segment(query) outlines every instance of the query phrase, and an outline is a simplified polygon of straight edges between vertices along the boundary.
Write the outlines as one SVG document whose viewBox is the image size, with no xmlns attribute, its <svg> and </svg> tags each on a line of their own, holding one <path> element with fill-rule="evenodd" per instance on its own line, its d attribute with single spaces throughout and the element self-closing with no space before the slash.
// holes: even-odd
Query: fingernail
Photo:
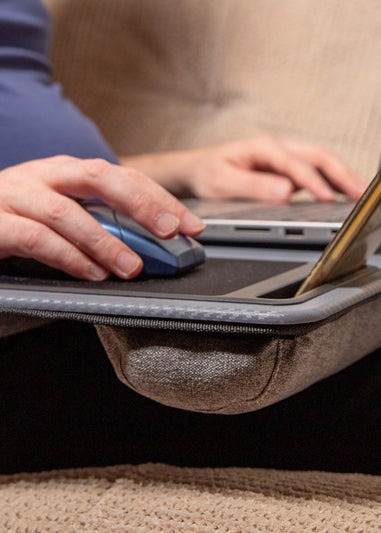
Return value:
<svg viewBox="0 0 381 533">
<path fill-rule="evenodd" d="M 115 263 L 122 276 L 128 278 L 135 274 L 137 274 L 139 269 L 140 269 L 142 264 L 142 260 L 137 256 L 124 251 L 117 256 Z"/>
<path fill-rule="evenodd" d="M 180 221 L 177 217 L 169 213 L 162 213 L 156 221 L 156 227 L 160 233 L 164 236 L 173 232 L 179 227 Z"/>
<path fill-rule="evenodd" d="M 198 233 L 204 230 L 205 228 L 205 223 L 198 217 L 189 211 L 187 211 L 182 218 L 183 226 L 187 226 L 186 227 L 187 230 L 193 233 L 194 232 Z"/>
<path fill-rule="evenodd" d="M 94 281 L 103 280 L 107 278 L 110 272 L 106 270 L 98 265 L 94 263 L 90 263 L 89 265 L 89 269 L 91 277 Z"/>
</svg>

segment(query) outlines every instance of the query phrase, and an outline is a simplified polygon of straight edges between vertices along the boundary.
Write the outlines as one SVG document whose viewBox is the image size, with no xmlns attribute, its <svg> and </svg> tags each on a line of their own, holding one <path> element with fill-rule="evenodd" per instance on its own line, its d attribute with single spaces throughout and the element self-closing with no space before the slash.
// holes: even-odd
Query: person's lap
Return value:
<svg viewBox="0 0 381 533">
<path fill-rule="evenodd" d="M 78 323 L 57 322 L 40 328 L 0 340 L 1 451 L 0 456 L 0 472 L 7 473 L 73 467 L 127 463 L 157 462 L 193 466 L 247 466 L 283 469 L 309 469 L 381 473 L 379 451 L 381 442 L 379 393 L 381 382 L 381 360 L 377 351 L 346 370 L 288 399 L 257 412 L 231 416 L 194 413 L 167 407 L 140 396 L 120 383 L 116 377 L 92 326 Z"/>
</svg>

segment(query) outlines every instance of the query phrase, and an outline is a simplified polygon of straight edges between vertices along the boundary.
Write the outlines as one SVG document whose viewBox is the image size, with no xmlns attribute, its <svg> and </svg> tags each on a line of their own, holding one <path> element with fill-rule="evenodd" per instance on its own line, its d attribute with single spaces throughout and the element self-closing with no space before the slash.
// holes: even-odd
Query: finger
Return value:
<svg viewBox="0 0 381 533">
<path fill-rule="evenodd" d="M 265 201 L 276 203 L 283 203 L 288 202 L 295 189 L 292 183 L 288 177 L 268 172 L 264 172 L 248 171 L 234 168 L 229 170 L 228 179 L 224 179 L 222 172 L 221 177 L 224 184 L 223 193 L 223 197 L 228 198 L 241 198 Z"/>
<path fill-rule="evenodd" d="M 285 140 L 281 142 L 287 149 L 299 157 L 307 161 L 321 171 L 325 178 L 333 185 L 335 189 L 348 195 L 357 200 L 362 194 L 366 187 L 365 181 L 361 179 L 359 175 L 346 165 L 337 155 L 326 149 L 318 146 L 298 143 L 291 141 Z"/>
<path fill-rule="evenodd" d="M 18 214 L 37 222 L 44 227 L 48 228 L 79 249 L 96 263 L 120 277 L 128 279 L 138 274 L 142 267 L 142 260 L 120 240 L 113 236 L 107 231 L 75 201 L 61 194 L 50 190 L 49 194 L 41 195 L 32 199 L 24 196 L 18 197 L 16 206 Z"/>
<path fill-rule="evenodd" d="M 63 164 L 58 173 L 49 181 L 62 193 L 82 198 L 98 198 L 115 209 L 134 218 L 137 222 L 156 235 L 163 238 L 168 238 L 180 231 L 190 235 L 196 235 L 204 229 L 204 223 L 189 211 L 181 202 L 155 182 L 137 171 L 123 167 L 110 164 L 102 160 L 89 160 L 81 161 L 75 160 Z"/>
<path fill-rule="evenodd" d="M 109 271 L 92 260 L 80 250 L 49 228 L 38 222 L 12 214 L 4 214 L 0 217 L 1 237 L 0 258 L 16 256 L 34 259 L 55 268 L 63 271 L 77 278 L 96 281 L 107 279 Z"/>
<path fill-rule="evenodd" d="M 312 165 L 304 161 L 284 147 L 277 141 L 271 138 L 269 139 L 265 138 L 259 142 L 253 142 L 253 153 L 255 153 L 255 162 L 264 168 L 268 167 L 280 174 L 286 176 L 299 188 L 307 189 L 318 199 L 322 201 L 330 201 L 334 200 L 334 193 L 332 188 Z"/>
</svg>

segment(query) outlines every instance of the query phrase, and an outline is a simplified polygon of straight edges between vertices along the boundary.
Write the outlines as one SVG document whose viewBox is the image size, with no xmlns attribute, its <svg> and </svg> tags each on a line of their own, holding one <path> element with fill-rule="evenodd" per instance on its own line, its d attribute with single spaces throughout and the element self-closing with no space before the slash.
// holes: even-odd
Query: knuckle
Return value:
<svg viewBox="0 0 381 533">
<path fill-rule="evenodd" d="M 133 168 L 129 167 L 124 169 L 126 173 L 129 178 L 130 179 L 137 182 L 139 181 L 140 182 L 144 181 L 144 182 L 148 181 L 148 179 L 143 173 Z"/>
<path fill-rule="evenodd" d="M 91 260 L 87 258 L 79 250 L 74 247 L 70 246 L 65 246 L 60 249 L 59 255 L 55 255 L 50 258 L 52 265 L 56 268 L 67 273 L 72 276 L 82 279 L 89 279 L 89 265 L 91 264 Z"/>
<path fill-rule="evenodd" d="M 70 247 L 66 246 L 60 250 L 59 256 L 55 257 L 55 258 L 59 264 L 59 268 L 64 271 L 68 272 L 73 269 L 73 265 L 78 265 L 78 258 L 75 249 L 71 249 Z"/>
<path fill-rule="evenodd" d="M 338 157 L 329 148 L 318 146 L 314 146 L 310 148 L 311 157 L 311 161 L 314 165 L 319 166 L 319 165 L 328 166 L 335 165 L 339 163 Z"/>
<path fill-rule="evenodd" d="M 47 207 L 45 209 L 46 216 L 49 221 L 59 221 L 64 219 L 70 214 L 71 208 L 71 201 L 64 196 L 58 195 L 51 195 L 47 203 Z"/>
<path fill-rule="evenodd" d="M 98 232 L 92 237 L 91 242 L 93 248 L 97 248 L 104 249 L 104 248 L 108 243 L 111 239 L 111 236 L 106 232 Z"/>
<path fill-rule="evenodd" d="M 83 161 L 84 178 L 92 182 L 103 177 L 108 171 L 110 167 L 110 163 L 105 160 L 100 158 L 90 159 Z"/>
<path fill-rule="evenodd" d="M 137 214 L 142 213 L 146 213 L 146 215 L 154 217 L 154 213 L 158 208 L 157 204 L 153 200 L 150 194 L 146 191 L 140 191 L 135 193 L 131 199 L 130 207 L 132 212 Z"/>
<path fill-rule="evenodd" d="M 12 167 L 17 171 L 18 170 L 22 170 L 22 175 L 25 171 L 26 176 L 30 174 L 33 175 L 36 171 L 37 170 L 42 168 L 47 163 L 43 160 L 30 160 L 32 161 L 27 161 L 22 163 L 16 167 Z"/>
<path fill-rule="evenodd" d="M 27 256 L 31 256 L 38 250 L 43 247 L 46 241 L 46 232 L 43 226 L 36 226 L 27 228 L 20 236 L 21 242 L 21 246 L 24 252 Z"/>
<path fill-rule="evenodd" d="M 94 232 L 88 236 L 88 242 L 87 244 L 93 255 L 97 256 L 101 256 L 108 255 L 110 248 L 110 244 L 114 242 L 118 242 L 115 237 L 114 237 L 105 230 L 101 229 L 98 231 Z"/>
<path fill-rule="evenodd" d="M 74 248 L 68 248 L 63 252 L 59 255 L 60 268 L 66 272 L 76 275 L 83 270 L 86 265 L 89 262 L 87 261 L 84 262 L 82 254 L 78 250 Z"/>
<path fill-rule="evenodd" d="M 215 196 L 220 199 L 225 199 L 229 197 L 229 191 L 227 190 L 226 183 L 224 179 L 215 179 L 211 185 L 210 183 L 210 192 L 212 197 Z"/>
</svg>

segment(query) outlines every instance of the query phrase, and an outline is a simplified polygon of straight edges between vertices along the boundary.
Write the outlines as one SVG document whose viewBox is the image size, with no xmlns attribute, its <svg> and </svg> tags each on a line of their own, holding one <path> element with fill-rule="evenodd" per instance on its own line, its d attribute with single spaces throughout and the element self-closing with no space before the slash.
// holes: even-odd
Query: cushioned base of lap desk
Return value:
<svg viewBox="0 0 381 533">
<path fill-rule="evenodd" d="M 122 382 L 141 394 L 166 405 L 194 411 L 232 414 L 256 410 L 287 397 L 344 368 L 381 345 L 381 331 L 377 324 L 381 309 L 381 272 L 376 268 L 368 267 L 349 277 L 294 299 L 287 286 L 291 273 L 295 282 L 308 265 L 292 262 L 238 260 L 226 259 L 208 259 L 206 264 L 185 275 L 169 279 L 138 279 L 130 282 L 114 280 L 98 283 L 76 281 L 33 263 L 15 260 L 1 261 L 0 284 L 0 307 L 4 311 L 7 305 L 32 313 L 47 311 L 57 318 L 63 310 L 66 318 L 85 320 L 90 316 L 118 376 Z M 261 291 L 264 287 L 286 291 L 282 300 Z"/>
</svg>

